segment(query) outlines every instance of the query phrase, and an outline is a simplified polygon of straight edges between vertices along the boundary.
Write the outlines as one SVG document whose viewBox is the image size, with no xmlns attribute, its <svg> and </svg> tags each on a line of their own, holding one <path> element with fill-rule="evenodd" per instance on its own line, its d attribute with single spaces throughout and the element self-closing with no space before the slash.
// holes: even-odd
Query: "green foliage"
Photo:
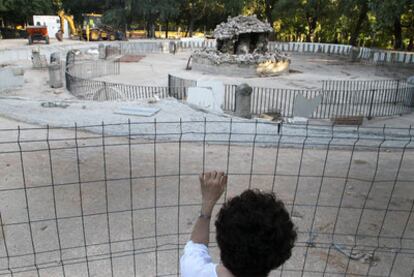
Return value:
<svg viewBox="0 0 414 277">
<path fill-rule="evenodd" d="M 0 0 L 0 16 L 2 16 L 5 21 L 17 24 L 31 23 L 33 15 L 54 14 L 56 6 L 54 1 L 50 0 Z"/>
<path fill-rule="evenodd" d="M 0 16 L 4 21 L 14 24 L 20 24 L 30 21 L 32 14 L 55 14 L 61 7 L 69 14 L 74 15 L 76 20 L 80 23 L 83 13 L 104 13 L 103 21 L 107 24 L 119 28 L 130 26 L 138 26 L 147 30 L 148 36 L 154 36 L 154 31 L 162 26 L 164 30 L 180 28 L 190 35 L 195 31 L 212 31 L 217 24 L 226 20 L 228 16 L 235 16 L 241 14 L 249 15 L 256 14 L 258 18 L 272 23 L 275 28 L 277 39 L 287 41 L 308 41 L 351 44 L 400 49 L 414 49 L 414 0 L 0 0 Z"/>
<path fill-rule="evenodd" d="M 62 0 L 62 8 L 67 12 L 65 13 L 73 15 L 75 19 L 78 23 L 82 23 L 82 14 L 85 13 L 103 13 L 106 9 L 106 1 L 104 0 Z"/>
<path fill-rule="evenodd" d="M 103 16 L 102 21 L 105 25 L 108 25 L 114 27 L 118 29 L 120 28 L 122 29 L 127 23 L 127 21 L 126 12 L 124 8 L 118 7 L 120 8 L 114 8 L 109 10 L 105 12 Z"/>
<path fill-rule="evenodd" d="M 412 40 L 414 35 L 412 31 L 414 23 L 413 15 L 414 4 L 414 0 L 371 0 L 371 4 L 370 7 L 375 16 L 376 20 L 373 26 L 374 30 L 382 34 L 386 33 L 387 35 L 392 37 L 393 45 L 394 49 L 404 49 L 403 35 L 407 35 Z M 380 42 L 384 42 L 384 38 Z"/>
</svg>

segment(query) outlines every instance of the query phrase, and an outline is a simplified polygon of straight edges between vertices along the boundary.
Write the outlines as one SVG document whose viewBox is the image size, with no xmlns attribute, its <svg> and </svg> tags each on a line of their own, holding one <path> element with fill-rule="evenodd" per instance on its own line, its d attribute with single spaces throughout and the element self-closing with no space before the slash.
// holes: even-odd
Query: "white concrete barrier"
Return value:
<svg viewBox="0 0 414 277">
<path fill-rule="evenodd" d="M 0 68 L 0 91 L 8 89 L 13 89 L 17 87 L 23 86 L 24 82 L 24 70 L 21 68 L 6 67 L 4 68 Z"/>
</svg>

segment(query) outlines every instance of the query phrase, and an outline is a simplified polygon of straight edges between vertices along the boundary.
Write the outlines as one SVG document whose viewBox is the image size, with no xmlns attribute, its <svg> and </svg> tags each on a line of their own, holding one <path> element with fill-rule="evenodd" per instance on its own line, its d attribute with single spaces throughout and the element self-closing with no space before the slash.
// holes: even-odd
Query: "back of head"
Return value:
<svg viewBox="0 0 414 277">
<path fill-rule="evenodd" d="M 270 271 L 277 268 L 290 258 L 292 249 L 297 236 L 294 225 L 282 201 L 278 200 L 273 193 L 264 193 L 257 190 L 247 190 L 240 195 L 231 199 L 222 206 L 215 223 L 216 227 L 217 241 L 220 249 L 222 264 L 237 277 L 263 277 L 268 275 Z"/>
</svg>

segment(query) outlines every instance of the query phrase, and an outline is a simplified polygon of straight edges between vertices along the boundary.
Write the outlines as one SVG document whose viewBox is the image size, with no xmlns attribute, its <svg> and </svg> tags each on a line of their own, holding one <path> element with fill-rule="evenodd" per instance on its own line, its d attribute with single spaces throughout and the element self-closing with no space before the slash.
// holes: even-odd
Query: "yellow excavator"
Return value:
<svg viewBox="0 0 414 277">
<path fill-rule="evenodd" d="M 75 26 L 74 20 L 72 15 L 66 15 L 64 11 L 62 10 L 61 9 L 58 13 L 58 15 L 60 19 L 60 30 L 62 34 L 62 36 L 65 32 L 65 23 L 64 25 L 65 20 L 68 22 L 70 30 L 70 37 L 73 38 L 79 37 L 79 33 Z"/>
<path fill-rule="evenodd" d="M 103 27 L 102 20 L 102 14 L 88 13 L 86 14 L 82 14 L 83 18 L 82 33 L 82 38 L 88 41 L 108 40 L 110 35 L 107 31 L 102 28 Z M 115 36 L 113 35 L 112 34 L 111 40 L 115 40 Z"/>
<path fill-rule="evenodd" d="M 71 38 L 77 37 L 83 40 L 89 41 L 112 40 L 123 40 L 125 36 L 122 31 L 116 30 L 109 26 L 102 24 L 102 14 L 98 14 L 92 13 L 82 14 L 83 20 L 82 28 L 76 29 L 73 18 L 73 16 L 67 15 L 65 13 L 62 9 L 58 14 L 60 18 L 61 27 L 62 35 L 65 31 L 64 26 L 65 19 L 69 23 L 69 27 L 71 32 Z"/>
</svg>

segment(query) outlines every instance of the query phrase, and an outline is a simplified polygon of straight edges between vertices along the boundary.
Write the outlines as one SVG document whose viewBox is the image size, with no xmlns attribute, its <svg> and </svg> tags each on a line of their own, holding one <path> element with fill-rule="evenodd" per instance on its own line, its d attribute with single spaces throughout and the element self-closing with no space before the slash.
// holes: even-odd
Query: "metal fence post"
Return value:
<svg viewBox="0 0 414 277">
<path fill-rule="evenodd" d="M 103 82 L 104 86 L 105 100 L 109 100 L 107 88 L 107 83 L 105 82 Z"/>
<path fill-rule="evenodd" d="M 367 118 L 370 120 L 373 118 L 372 115 L 373 106 L 374 102 L 374 98 L 376 90 L 374 88 L 371 92 L 371 99 L 370 104 L 369 113 Z"/>
<path fill-rule="evenodd" d="M 398 96 L 400 84 L 400 80 L 397 80 L 397 85 L 396 92 L 394 100 L 394 105 L 398 104 L 397 103 Z"/>
<path fill-rule="evenodd" d="M 414 107 L 414 88 L 413 86 L 410 90 L 411 105 L 409 106 Z"/>
<path fill-rule="evenodd" d="M 414 107 L 414 76 L 413 76 L 409 78 L 408 77 L 407 83 L 409 94 L 408 98 L 408 102 L 410 107 Z M 411 56 L 414 58 L 414 55 Z"/>
<path fill-rule="evenodd" d="M 168 96 L 172 97 L 171 96 L 171 86 L 172 84 L 171 83 L 172 79 L 171 81 L 171 76 L 172 75 L 168 74 Z"/>
</svg>

